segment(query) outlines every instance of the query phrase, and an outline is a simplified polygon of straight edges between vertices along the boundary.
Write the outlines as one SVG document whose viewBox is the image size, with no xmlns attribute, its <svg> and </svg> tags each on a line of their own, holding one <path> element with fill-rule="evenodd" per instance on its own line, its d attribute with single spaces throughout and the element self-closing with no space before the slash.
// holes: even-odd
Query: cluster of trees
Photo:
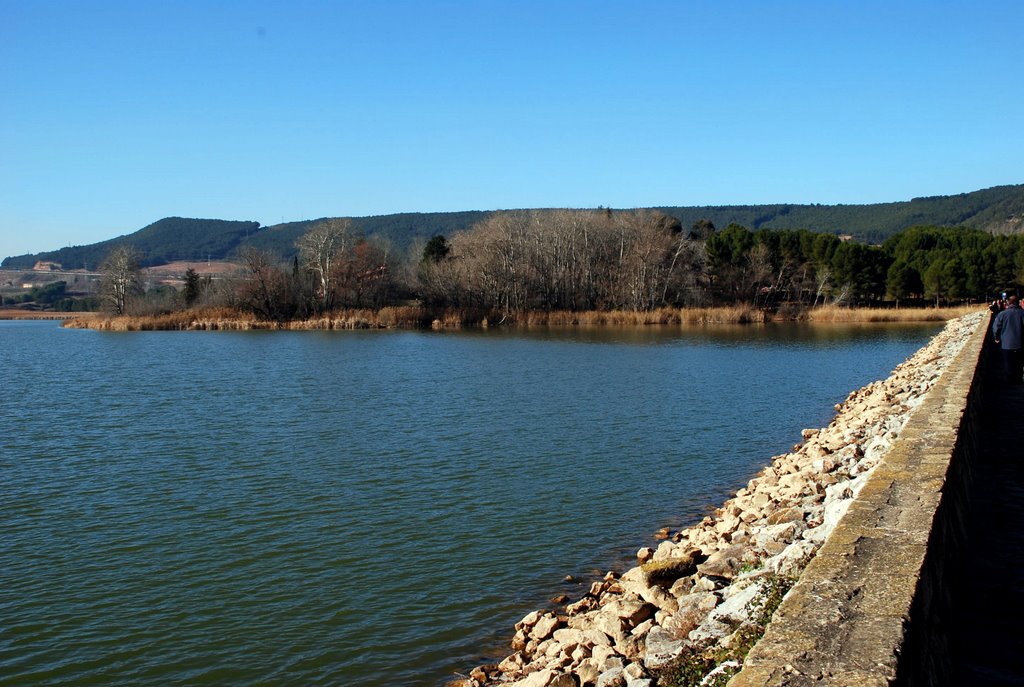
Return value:
<svg viewBox="0 0 1024 687">
<path fill-rule="evenodd" d="M 292 259 L 290 266 L 268 251 L 250 247 L 243 248 L 241 255 L 243 269 L 234 292 L 236 306 L 250 310 L 265 319 L 283 320 L 326 312 L 336 308 L 380 308 L 406 295 L 397 276 L 401 271 L 387 244 L 368 240 L 354 232 L 350 219 L 329 219 L 314 225 L 295 242 L 299 252 Z"/>
<path fill-rule="evenodd" d="M 661 213 L 644 210 L 628 212 L 559 210 L 511 212 L 493 215 L 470 230 L 454 235 L 449 243 L 439 236 L 428 244 L 418 271 L 420 295 L 430 304 L 491 308 L 507 311 L 542 310 L 599 310 L 603 309 L 648 310 L 669 302 L 691 305 L 700 298 L 699 276 L 704 270 L 703 251 L 699 243 L 683 232 L 677 221 Z"/>
<path fill-rule="evenodd" d="M 1024 234 L 995 235 L 972 229 L 914 227 L 887 240 L 882 248 L 888 258 L 886 285 L 890 297 L 900 298 L 919 294 L 923 297 L 936 300 L 985 300 L 1004 290 L 1016 290 L 1024 281 Z"/>
<path fill-rule="evenodd" d="M 812 305 L 822 302 L 876 304 L 882 301 L 925 300 L 937 303 L 983 301 L 1003 290 L 1013 289 L 1024 280 L 1024 234 L 998 236 L 971 228 L 914 226 L 875 246 L 840 240 L 837 236 L 800 230 L 754 231 L 732 224 L 723 231 L 710 234 L 705 242 L 711 298 L 714 302 L 743 302 L 767 306 L 785 302 Z"/>
<path fill-rule="evenodd" d="M 739 225 L 732 224 L 720 232 L 710 230 L 704 243 L 708 268 L 706 275 L 710 303 L 746 303 L 761 307 L 772 307 L 782 303 L 795 303 L 812 306 L 827 301 L 835 303 L 878 301 L 884 297 L 885 257 L 879 248 L 840 239 L 835 235 L 809 232 L 805 230 L 783 231 L 760 230 L 753 232 Z"/>
<path fill-rule="evenodd" d="M 967 228 L 914 227 L 873 246 L 805 230 L 755 230 L 732 223 L 720 231 L 706 218 L 685 228 L 674 218 L 658 211 L 557 210 L 493 213 L 469 229 L 447 236 L 437 235 L 404 257 L 384 243 L 362 237 L 349 220 L 331 219 L 312 225 L 295 240 L 295 254 L 288 260 L 249 245 L 240 252 L 238 274 L 215 282 L 189 271 L 180 294 L 158 293 L 161 307 L 187 307 L 199 304 L 230 305 L 273 320 L 307 317 L 339 308 L 376 308 L 417 299 L 430 306 L 519 312 L 533 310 L 650 310 L 666 306 L 744 305 L 771 309 L 786 305 L 809 307 L 824 303 L 873 304 L 911 300 L 934 302 L 979 301 L 1016 286 L 1024 277 L 1024 235 L 999 236 Z M 123 314 L 144 301 L 137 251 L 119 246 L 104 260 L 102 295 L 112 311 Z"/>
</svg>

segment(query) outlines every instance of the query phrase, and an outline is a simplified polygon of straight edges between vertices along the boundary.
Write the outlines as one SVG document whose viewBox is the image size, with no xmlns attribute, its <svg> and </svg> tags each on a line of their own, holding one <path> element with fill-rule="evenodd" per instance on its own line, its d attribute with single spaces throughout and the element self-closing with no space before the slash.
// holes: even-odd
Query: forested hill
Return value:
<svg viewBox="0 0 1024 687">
<path fill-rule="evenodd" d="M 1024 185 L 1007 185 L 951 196 L 935 196 L 900 202 L 863 205 L 785 205 L 670 207 L 655 208 L 679 219 L 684 227 L 706 218 L 722 229 L 733 222 L 751 229 L 800 229 L 850 235 L 864 243 L 875 243 L 914 225 L 965 226 L 1001 233 L 1024 230 Z M 30 268 L 39 260 L 59 262 L 67 269 L 95 268 L 115 245 L 129 243 L 142 252 L 144 265 L 162 264 L 176 260 L 230 259 L 244 244 L 266 249 L 289 259 L 295 252 L 295 240 L 319 219 L 261 227 L 257 222 L 170 218 L 158 221 L 134 233 L 94 244 L 6 258 L 1 265 L 8 268 Z M 367 236 L 378 236 L 389 241 L 397 250 L 404 250 L 417 240 L 466 229 L 492 214 L 483 210 L 448 213 L 409 213 L 351 218 L 356 229 Z"/>
<path fill-rule="evenodd" d="M 1000 233 L 1024 231 L 1024 185 L 1005 185 L 958 195 L 915 198 L 911 201 L 860 205 L 793 205 L 789 204 L 746 206 L 666 207 L 656 208 L 679 219 L 684 227 L 692 226 L 697 220 L 708 219 L 721 229 L 735 222 L 750 229 L 807 229 L 811 231 L 850 235 L 863 243 L 880 243 L 890 236 L 916 225 L 941 226 L 965 226 Z"/>
<path fill-rule="evenodd" d="M 220 259 L 234 252 L 241 243 L 260 232 L 260 223 L 252 221 L 229 221 L 172 217 L 162 219 L 131 234 L 88 245 L 67 247 L 53 251 L 6 258 L 1 265 L 6 268 L 28 269 L 40 260 L 60 263 L 65 269 L 96 269 L 114 247 L 128 243 L 143 253 L 143 266 L 164 264 L 178 260 L 195 260 Z"/>
</svg>

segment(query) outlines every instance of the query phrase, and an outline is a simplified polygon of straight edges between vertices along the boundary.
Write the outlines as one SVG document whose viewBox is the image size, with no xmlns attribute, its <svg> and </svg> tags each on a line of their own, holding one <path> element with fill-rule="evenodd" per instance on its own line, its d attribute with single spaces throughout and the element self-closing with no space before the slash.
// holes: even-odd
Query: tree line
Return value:
<svg viewBox="0 0 1024 687">
<path fill-rule="evenodd" d="M 288 260 L 249 245 L 239 253 L 237 273 L 216 281 L 188 272 L 183 291 L 147 296 L 139 275 L 139 254 L 122 245 L 102 263 L 102 295 L 116 313 L 211 304 L 243 309 L 269 320 L 304 318 L 344 308 L 373 308 L 415 302 L 434 308 L 478 309 L 495 312 L 617 310 L 644 311 L 667 307 L 697 307 L 740 304 L 761 309 L 804 308 L 822 304 L 878 305 L 913 302 L 941 303 L 983 301 L 1024 281 L 1024 235 L 996 236 L 973 228 L 914 226 L 875 246 L 806 230 L 751 230 L 736 223 L 719 230 L 706 218 L 684 228 L 678 219 L 654 210 L 614 211 L 601 209 L 502 212 L 492 214 L 465 231 L 435 236 L 402 254 L 385 242 L 362 236 L 347 219 L 330 219 L 311 225 L 295 242 L 296 253 Z"/>
</svg>

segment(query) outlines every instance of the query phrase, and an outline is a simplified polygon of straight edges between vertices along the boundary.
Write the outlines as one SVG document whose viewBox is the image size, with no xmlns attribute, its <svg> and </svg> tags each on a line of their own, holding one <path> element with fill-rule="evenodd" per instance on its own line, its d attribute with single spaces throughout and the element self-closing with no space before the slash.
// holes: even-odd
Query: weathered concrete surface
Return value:
<svg viewBox="0 0 1024 687">
<path fill-rule="evenodd" d="M 947 557 L 963 549 L 962 505 L 964 484 L 969 482 L 969 472 L 962 467 L 975 450 L 972 420 L 981 394 L 975 383 L 987 328 L 983 323 L 940 379 L 916 413 L 780 607 L 763 638 L 748 655 L 742 671 L 729 682 L 729 687 L 764 687 L 780 685 L 860 685 L 929 684 L 949 661 L 945 635 L 906 632 L 911 618 L 936 620 L 948 616 L 949 603 L 945 580 Z M 902 656 L 909 649 L 915 656 Z"/>
</svg>

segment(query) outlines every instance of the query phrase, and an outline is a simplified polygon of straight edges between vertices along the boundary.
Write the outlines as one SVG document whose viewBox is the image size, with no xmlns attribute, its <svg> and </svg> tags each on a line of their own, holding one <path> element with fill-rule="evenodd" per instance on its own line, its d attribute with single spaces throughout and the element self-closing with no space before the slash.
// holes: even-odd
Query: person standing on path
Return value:
<svg viewBox="0 0 1024 687">
<path fill-rule="evenodd" d="M 1016 294 L 1008 297 L 1008 304 L 1005 310 L 998 313 L 993 322 L 992 329 L 994 340 L 1002 349 L 1008 381 L 1012 384 L 1018 384 L 1022 382 L 1022 372 L 1024 372 L 1024 356 L 1022 356 L 1022 342 L 1024 342 L 1024 311 L 1019 304 Z"/>
</svg>

